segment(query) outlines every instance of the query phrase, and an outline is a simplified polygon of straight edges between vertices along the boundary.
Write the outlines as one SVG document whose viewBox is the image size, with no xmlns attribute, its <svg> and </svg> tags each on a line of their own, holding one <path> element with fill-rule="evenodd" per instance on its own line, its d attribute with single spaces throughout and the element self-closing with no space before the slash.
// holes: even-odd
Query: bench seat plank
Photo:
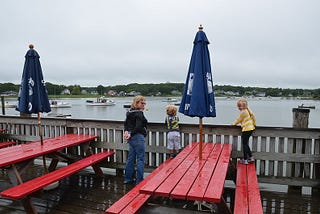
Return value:
<svg viewBox="0 0 320 214">
<path fill-rule="evenodd" d="M 158 167 L 150 174 L 137 185 L 121 198 L 118 200 L 104 212 L 108 214 L 125 213 L 135 213 L 151 196 L 152 195 L 140 193 L 140 188 L 146 184 L 152 177 L 156 176 L 158 172 L 162 170 L 165 166 L 169 164 L 172 159 L 168 159 L 164 162 Z"/>
<path fill-rule="evenodd" d="M 91 165 L 93 165 L 106 158 L 114 154 L 114 151 L 106 151 L 100 153 L 94 154 L 78 161 L 69 165 L 44 175 L 28 181 L 16 186 L 1 192 L 1 196 L 11 199 L 20 199 L 26 197 L 32 193 L 37 191 L 50 184 L 69 176 Z"/>
<path fill-rule="evenodd" d="M 234 214 L 248 214 L 253 213 L 258 214 L 262 214 L 263 212 L 262 206 L 259 186 L 256 173 L 255 164 L 251 163 L 247 165 L 241 164 L 238 161 L 237 168 L 237 175 L 235 195 Z"/>
<path fill-rule="evenodd" d="M 255 166 L 254 164 L 249 164 L 248 166 L 247 164 L 248 188 L 248 197 L 249 209 L 249 213 L 263 214 L 262 205 L 260 193 L 260 190 L 257 178 Z"/>
<path fill-rule="evenodd" d="M 237 167 L 236 183 L 235 196 L 234 213 L 237 214 L 248 214 L 249 212 L 248 205 L 248 201 L 247 182 L 247 169 L 246 165 L 242 164 L 238 164 Z"/>
<path fill-rule="evenodd" d="M 223 144 L 223 149 L 220 157 L 216 167 L 219 170 L 214 170 L 214 174 L 213 174 L 208 186 L 206 192 L 204 196 L 204 201 L 208 202 L 219 203 L 220 203 L 221 199 L 221 197 L 224 187 L 225 180 L 227 173 L 232 149 L 232 145 L 230 144 Z"/>
<path fill-rule="evenodd" d="M 160 186 L 167 176 L 168 176 L 184 161 L 188 154 L 192 152 L 193 150 L 197 150 L 194 148 L 198 148 L 198 144 L 196 143 L 194 143 L 190 146 L 188 146 L 184 149 L 172 160 L 170 165 L 167 165 L 164 169 L 160 171 L 156 177 L 154 177 L 140 189 L 140 193 L 150 194 L 154 194 L 154 191 Z"/>
<path fill-rule="evenodd" d="M 0 149 L 3 148 L 14 145 L 17 143 L 15 142 L 9 141 L 7 142 L 0 142 Z"/>
<path fill-rule="evenodd" d="M 211 178 L 213 171 L 212 169 L 215 169 L 217 162 L 222 150 L 222 145 L 220 144 L 213 144 L 215 145 L 204 166 L 202 170 L 192 186 L 189 191 L 187 196 L 187 200 L 191 200 L 202 201 L 209 182 Z"/>
</svg>

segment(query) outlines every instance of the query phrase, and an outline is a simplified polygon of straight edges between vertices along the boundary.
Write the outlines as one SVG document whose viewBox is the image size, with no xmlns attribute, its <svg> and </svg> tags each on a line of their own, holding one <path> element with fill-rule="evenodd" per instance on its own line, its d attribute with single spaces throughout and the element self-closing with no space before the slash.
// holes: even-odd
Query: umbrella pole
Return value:
<svg viewBox="0 0 320 214">
<path fill-rule="evenodd" d="M 38 123 L 39 133 L 41 145 L 43 145 L 43 142 L 42 129 L 41 125 L 40 112 L 37 113 L 38 119 Z M 48 172 L 46 165 L 46 162 L 45 155 L 42 156 L 44 168 L 44 174 L 47 174 Z"/>
<path fill-rule="evenodd" d="M 199 118 L 199 123 L 200 135 L 199 150 L 199 160 L 203 159 L 202 158 L 202 146 L 203 142 L 202 133 L 202 117 Z"/>
</svg>

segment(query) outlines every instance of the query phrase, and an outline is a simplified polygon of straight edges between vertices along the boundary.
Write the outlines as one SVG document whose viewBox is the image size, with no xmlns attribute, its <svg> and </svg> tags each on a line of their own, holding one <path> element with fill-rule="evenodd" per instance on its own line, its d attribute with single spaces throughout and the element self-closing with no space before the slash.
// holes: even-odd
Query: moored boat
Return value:
<svg viewBox="0 0 320 214">
<path fill-rule="evenodd" d="M 53 108 L 71 108 L 71 104 L 66 102 L 61 102 L 54 100 L 52 102 L 51 100 L 50 107 Z"/>
<path fill-rule="evenodd" d="M 115 101 L 111 99 L 104 97 L 98 97 L 96 101 L 88 100 L 86 101 L 86 105 L 91 106 L 110 106 L 115 105 Z"/>
</svg>

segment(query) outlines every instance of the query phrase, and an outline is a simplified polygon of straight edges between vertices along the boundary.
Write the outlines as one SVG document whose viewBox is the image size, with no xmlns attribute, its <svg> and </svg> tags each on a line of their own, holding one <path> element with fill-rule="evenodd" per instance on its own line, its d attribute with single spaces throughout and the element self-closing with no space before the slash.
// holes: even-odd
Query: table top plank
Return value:
<svg viewBox="0 0 320 214">
<path fill-rule="evenodd" d="M 170 197 L 180 199 L 186 199 L 187 195 L 188 192 L 198 175 L 201 171 L 208 157 L 212 151 L 214 146 L 214 145 L 210 143 L 211 144 L 204 144 L 203 149 L 202 155 L 202 159 L 201 160 L 197 157 L 196 156 L 193 162 L 193 163 L 188 171 L 184 173 L 182 178 L 179 182 L 174 188 L 170 195 Z"/>
<path fill-rule="evenodd" d="M 171 161 L 169 165 L 165 166 L 161 171 L 156 174 L 158 175 L 154 177 L 147 182 L 144 186 L 140 188 L 140 193 L 149 194 L 153 194 L 154 192 L 170 174 L 185 160 L 186 156 L 198 147 L 198 145 L 197 143 L 193 143 L 193 144 L 186 147 Z"/>
<path fill-rule="evenodd" d="M 168 176 L 166 180 L 156 189 L 154 193 L 155 195 L 169 197 L 170 193 L 175 187 L 178 183 L 178 185 L 185 180 L 185 177 L 187 177 L 188 182 L 193 182 L 193 177 L 197 177 L 189 172 L 200 171 L 201 169 L 195 170 L 200 167 L 198 161 L 199 161 L 198 155 L 199 153 L 199 147 L 198 147 L 192 151 L 188 156 L 174 171 L 170 176 Z M 203 156 L 205 160 L 207 157 L 210 153 L 213 147 L 206 144 L 203 147 Z M 206 160 L 201 161 L 203 162 Z M 201 167 L 202 168 L 202 164 Z"/>
<path fill-rule="evenodd" d="M 223 149 L 218 162 L 208 186 L 206 192 L 204 196 L 204 201 L 208 202 L 219 203 L 220 203 L 223 191 L 226 176 L 228 169 L 231 154 L 232 146 L 231 144 L 223 144 Z"/>
<path fill-rule="evenodd" d="M 94 140 L 98 137 L 94 135 L 76 134 L 65 134 L 67 135 L 58 136 L 54 138 L 43 139 L 43 146 L 40 141 L 30 142 L 31 143 L 21 144 L 17 145 L 0 149 L 0 167 L 1 167 L 13 164 L 37 157 L 54 152 L 55 151 L 63 149 L 68 147 L 75 146 L 80 144 L 89 142 Z"/>
<path fill-rule="evenodd" d="M 215 145 L 213 149 L 201 171 L 194 183 L 190 189 L 187 195 L 187 200 L 195 200 L 202 201 L 206 190 L 213 173 L 217 163 L 219 157 L 221 153 L 223 148 L 221 144 L 213 144 Z"/>
</svg>

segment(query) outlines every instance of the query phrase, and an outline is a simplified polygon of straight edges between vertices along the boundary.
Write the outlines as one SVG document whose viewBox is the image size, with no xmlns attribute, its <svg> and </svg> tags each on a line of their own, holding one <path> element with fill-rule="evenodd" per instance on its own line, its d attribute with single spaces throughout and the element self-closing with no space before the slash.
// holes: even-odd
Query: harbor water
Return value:
<svg viewBox="0 0 320 214">
<path fill-rule="evenodd" d="M 310 109 L 309 122 L 309 128 L 320 128 L 320 101 L 312 100 L 277 98 L 248 98 L 249 106 L 255 113 L 257 120 L 257 126 L 286 127 L 292 127 L 293 119 L 292 109 L 296 108 L 300 105 L 316 107 L 314 109 Z M 52 109 L 51 115 L 58 116 L 70 116 L 75 119 L 90 119 L 107 120 L 124 121 L 127 109 L 123 106 L 130 104 L 132 100 L 132 97 L 122 97 L 120 98 L 111 98 L 115 101 L 116 105 L 110 106 L 92 106 L 86 105 L 87 98 L 80 98 L 60 99 L 62 102 L 71 104 L 71 108 L 56 108 Z M 217 116 L 214 118 L 204 118 L 203 120 L 204 124 L 225 125 L 229 125 L 235 120 L 239 113 L 236 104 L 237 98 L 233 98 L 217 97 L 215 100 Z M 147 101 L 145 115 L 149 122 L 164 122 L 165 114 L 165 107 L 171 102 L 167 102 L 167 98 L 161 97 L 146 97 Z M 192 118 L 179 113 L 181 123 L 198 123 L 199 118 Z M 5 108 L 5 115 L 19 115 L 19 113 L 13 108 Z M 5 100 L 11 103 L 16 103 L 16 99 L 10 98 Z M 44 114 L 41 116 L 46 116 L 49 114 Z M 179 103 L 179 98 L 177 98 Z"/>
</svg>

